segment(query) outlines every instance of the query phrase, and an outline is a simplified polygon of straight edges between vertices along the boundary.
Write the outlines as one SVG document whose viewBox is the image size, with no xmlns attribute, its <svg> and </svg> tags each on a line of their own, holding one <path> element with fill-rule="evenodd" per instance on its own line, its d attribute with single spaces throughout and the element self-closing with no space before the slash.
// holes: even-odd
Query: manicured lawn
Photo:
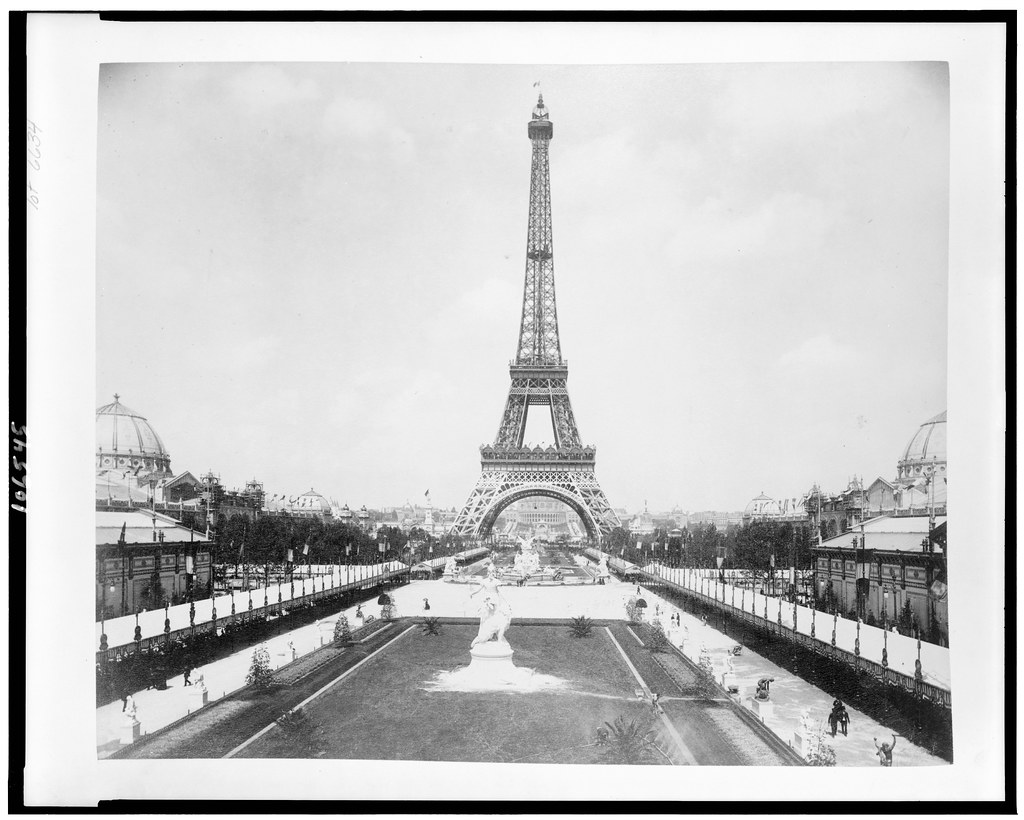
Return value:
<svg viewBox="0 0 1024 820">
<path fill-rule="evenodd" d="M 527 694 L 430 691 L 427 687 L 438 671 L 452 671 L 469 663 L 468 647 L 477 630 L 471 625 L 443 625 L 440 636 L 429 636 L 416 629 L 304 708 L 303 713 L 283 727 L 273 730 L 245 749 L 240 756 L 267 758 L 310 757 L 378 759 L 556 763 L 602 763 L 604 750 L 594 745 L 597 728 L 619 716 L 649 722 L 649 711 L 635 699 L 636 682 L 602 628 L 587 638 L 573 638 L 565 626 L 514 626 L 506 634 L 515 651 L 514 664 L 568 681 L 562 690 Z"/>
</svg>

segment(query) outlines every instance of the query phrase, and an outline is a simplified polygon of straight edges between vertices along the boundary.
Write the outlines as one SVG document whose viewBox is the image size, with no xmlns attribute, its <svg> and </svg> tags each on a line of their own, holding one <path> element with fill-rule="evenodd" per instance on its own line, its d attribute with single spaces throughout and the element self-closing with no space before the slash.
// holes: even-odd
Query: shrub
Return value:
<svg viewBox="0 0 1024 820">
<path fill-rule="evenodd" d="M 284 714 L 275 721 L 277 726 L 289 738 L 289 745 L 293 751 L 304 757 L 318 757 L 323 756 L 322 745 L 322 728 L 312 724 L 303 709 L 299 709 Z"/>
<path fill-rule="evenodd" d="M 836 766 L 836 757 L 834 748 L 824 740 L 824 730 L 820 728 L 810 739 L 809 748 L 806 759 L 809 766 L 832 767 Z"/>
<path fill-rule="evenodd" d="M 381 619 L 385 621 L 392 621 L 396 616 L 396 608 L 393 603 L 388 603 L 381 606 Z"/>
<path fill-rule="evenodd" d="M 582 615 L 571 619 L 570 630 L 573 637 L 580 638 L 589 637 L 592 631 L 593 625 L 592 619 Z"/>
<path fill-rule="evenodd" d="M 352 642 L 351 629 L 347 617 L 343 614 L 339 616 L 335 626 L 333 639 L 335 643 L 342 645 L 348 645 Z"/>
<path fill-rule="evenodd" d="M 267 688 L 273 684 L 274 680 L 273 670 L 271 669 L 269 653 L 265 646 L 260 646 L 254 650 L 250 667 L 246 677 L 246 684 L 261 689 Z"/>
<path fill-rule="evenodd" d="M 432 617 L 428 616 L 423 619 L 422 630 L 425 635 L 440 635 L 440 621 L 438 617 Z"/>
<path fill-rule="evenodd" d="M 641 621 L 641 614 L 640 609 L 637 605 L 638 601 L 638 597 L 632 596 L 627 602 L 625 606 L 627 616 L 630 621 L 635 623 Z"/>
<path fill-rule="evenodd" d="M 671 645 L 660 622 L 654 622 L 649 632 L 647 647 L 651 652 L 658 653 L 668 651 Z"/>
</svg>

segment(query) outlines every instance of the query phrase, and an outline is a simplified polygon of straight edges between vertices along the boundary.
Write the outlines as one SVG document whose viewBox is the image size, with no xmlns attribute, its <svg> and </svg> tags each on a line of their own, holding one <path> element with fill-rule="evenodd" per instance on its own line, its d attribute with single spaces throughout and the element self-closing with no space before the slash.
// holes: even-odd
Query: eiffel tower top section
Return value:
<svg viewBox="0 0 1024 820">
<path fill-rule="evenodd" d="M 526 367 L 565 367 L 561 356 L 555 297 L 548 145 L 553 136 L 553 127 L 541 94 L 528 127 L 528 135 L 532 145 L 531 182 L 523 307 L 517 353 L 513 366 Z"/>
</svg>

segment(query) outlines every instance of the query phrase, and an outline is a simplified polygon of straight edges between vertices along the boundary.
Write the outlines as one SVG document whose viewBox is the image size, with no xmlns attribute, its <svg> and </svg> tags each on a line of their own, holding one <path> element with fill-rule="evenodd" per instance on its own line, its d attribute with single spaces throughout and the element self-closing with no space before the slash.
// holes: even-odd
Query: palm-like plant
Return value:
<svg viewBox="0 0 1024 820">
<path fill-rule="evenodd" d="M 570 626 L 571 634 L 575 637 L 580 638 L 589 637 L 592 631 L 593 625 L 592 619 L 585 616 L 579 616 L 571 619 Z"/>
<path fill-rule="evenodd" d="M 440 635 L 440 622 L 438 617 L 424 617 L 422 625 L 422 630 L 425 635 Z"/>
<path fill-rule="evenodd" d="M 657 733 L 651 726 L 650 721 L 640 721 L 634 717 L 628 722 L 620 715 L 611 723 L 604 723 L 608 730 L 608 736 L 603 742 L 605 759 L 610 763 L 623 764 L 642 764 L 653 763 L 659 755 L 666 756 L 657 743 Z"/>
</svg>

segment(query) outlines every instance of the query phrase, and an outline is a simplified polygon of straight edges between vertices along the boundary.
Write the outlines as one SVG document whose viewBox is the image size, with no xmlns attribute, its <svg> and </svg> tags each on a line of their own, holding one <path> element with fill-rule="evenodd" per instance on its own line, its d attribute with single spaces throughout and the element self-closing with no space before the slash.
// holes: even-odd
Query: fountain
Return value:
<svg viewBox="0 0 1024 820">
<path fill-rule="evenodd" d="M 540 559 L 533 547 L 533 537 L 520 543 L 520 552 L 517 553 L 514 559 L 514 572 L 517 577 L 524 580 L 530 576 L 540 571 Z"/>
</svg>

